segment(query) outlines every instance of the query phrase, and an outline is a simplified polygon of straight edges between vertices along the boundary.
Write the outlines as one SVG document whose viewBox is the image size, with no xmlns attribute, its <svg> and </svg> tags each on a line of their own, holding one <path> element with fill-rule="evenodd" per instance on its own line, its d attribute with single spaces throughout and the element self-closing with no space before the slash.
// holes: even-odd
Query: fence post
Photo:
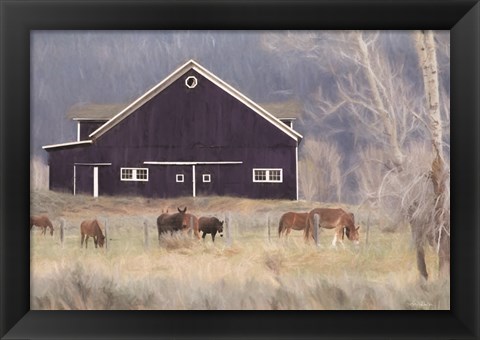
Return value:
<svg viewBox="0 0 480 340">
<path fill-rule="evenodd" d="M 60 238 L 62 249 L 64 248 L 64 233 L 65 223 L 65 219 L 63 218 L 61 218 L 60 231 Z"/>
<path fill-rule="evenodd" d="M 148 224 L 147 220 L 144 220 L 144 248 L 145 250 L 149 248 L 149 239 Z"/>
<path fill-rule="evenodd" d="M 194 238 L 196 237 L 194 227 L 194 219 L 193 215 L 190 215 L 189 222 L 189 237 L 193 237 Z"/>
<path fill-rule="evenodd" d="M 226 242 L 227 246 L 231 246 L 232 241 L 231 238 L 230 227 L 231 229 L 230 220 L 230 215 L 229 213 L 225 215 L 225 226 Z"/>
<path fill-rule="evenodd" d="M 315 242 L 315 244 L 318 248 L 319 242 L 319 228 L 320 218 L 318 214 L 314 214 L 314 227 L 313 234 Z"/>
<path fill-rule="evenodd" d="M 108 220 L 106 217 L 104 222 L 105 226 L 105 249 L 108 250 L 108 233 L 109 235 L 108 230 Z"/>
<path fill-rule="evenodd" d="M 267 215 L 267 219 L 268 233 L 268 241 L 271 242 L 271 232 L 270 219 L 270 215 Z"/>
</svg>

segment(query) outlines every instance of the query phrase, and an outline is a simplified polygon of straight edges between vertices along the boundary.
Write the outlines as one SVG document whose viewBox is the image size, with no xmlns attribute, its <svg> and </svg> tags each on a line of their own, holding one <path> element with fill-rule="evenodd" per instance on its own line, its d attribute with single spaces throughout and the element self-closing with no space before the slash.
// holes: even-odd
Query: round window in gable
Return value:
<svg viewBox="0 0 480 340">
<path fill-rule="evenodd" d="M 191 89 L 196 87 L 198 82 L 197 78 L 193 76 L 190 76 L 186 78 L 185 83 L 186 86 Z"/>
</svg>

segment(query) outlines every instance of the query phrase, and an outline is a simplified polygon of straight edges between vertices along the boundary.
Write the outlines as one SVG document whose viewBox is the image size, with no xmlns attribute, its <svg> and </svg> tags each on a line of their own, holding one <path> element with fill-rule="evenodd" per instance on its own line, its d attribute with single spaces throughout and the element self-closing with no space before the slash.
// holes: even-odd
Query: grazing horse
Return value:
<svg viewBox="0 0 480 340">
<path fill-rule="evenodd" d="M 81 246 L 82 248 L 85 239 L 85 248 L 87 248 L 88 238 L 90 237 L 94 238 L 95 248 L 97 248 L 97 244 L 102 248 L 104 244 L 105 238 L 103 234 L 99 224 L 97 220 L 86 220 L 82 222 L 80 227 L 81 237 Z"/>
<path fill-rule="evenodd" d="M 347 238 L 357 244 L 359 243 L 359 235 L 358 231 L 360 227 L 355 227 L 354 214 L 345 212 L 343 209 L 337 208 L 317 208 L 310 211 L 308 215 L 305 236 L 306 240 L 313 236 L 314 222 L 314 215 L 318 214 L 320 218 L 319 221 L 319 228 L 331 229 L 335 229 L 335 235 L 332 244 L 335 248 L 338 239 L 343 245 L 344 233 L 344 229 Z"/>
<path fill-rule="evenodd" d="M 199 221 L 197 217 L 195 215 L 191 214 L 185 214 L 183 224 L 187 226 L 184 230 L 190 234 L 188 235 L 191 235 L 192 231 L 197 238 L 198 239 L 200 239 L 199 228 Z M 191 225 L 191 219 L 193 219 L 193 225 Z"/>
<path fill-rule="evenodd" d="M 170 214 L 164 213 L 160 215 L 157 219 L 157 225 L 158 235 L 159 241 L 162 234 L 169 232 L 172 234 L 177 231 L 186 230 L 188 227 L 186 215 L 186 207 L 182 210 L 177 207 L 178 213 Z"/>
<path fill-rule="evenodd" d="M 303 213 L 287 212 L 281 216 L 279 223 L 278 233 L 280 238 L 282 235 L 288 236 L 292 229 L 297 230 L 305 230 L 307 225 L 307 221 L 308 213 Z"/>
<path fill-rule="evenodd" d="M 46 232 L 47 226 L 50 230 L 50 235 L 54 236 L 53 235 L 54 230 L 52 222 L 49 220 L 48 216 L 44 215 L 39 215 L 41 216 L 31 216 L 30 219 L 30 231 L 34 225 L 35 226 L 42 228 L 42 235 L 46 235 Z"/>
<path fill-rule="evenodd" d="M 215 217 L 201 217 L 198 221 L 199 229 L 202 233 L 202 238 L 205 239 L 206 235 L 207 234 L 211 234 L 212 238 L 212 242 L 214 242 L 215 236 L 217 232 L 219 232 L 221 237 L 223 237 L 223 227 L 224 221 L 220 221 Z"/>
</svg>

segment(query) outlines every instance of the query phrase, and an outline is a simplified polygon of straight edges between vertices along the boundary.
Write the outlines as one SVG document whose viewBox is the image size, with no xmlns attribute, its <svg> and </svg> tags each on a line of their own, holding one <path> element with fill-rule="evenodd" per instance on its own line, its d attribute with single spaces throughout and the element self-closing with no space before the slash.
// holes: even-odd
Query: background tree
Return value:
<svg viewBox="0 0 480 340">
<path fill-rule="evenodd" d="M 340 202 L 342 199 L 342 194 L 343 180 L 341 170 L 341 157 L 335 145 L 322 140 L 309 139 L 304 142 L 303 149 L 303 155 L 299 163 L 299 184 L 301 189 L 301 193 L 305 199 L 311 201 L 313 200 L 327 202 Z"/>
<path fill-rule="evenodd" d="M 331 136 L 341 130 L 350 132 L 353 137 L 352 151 L 342 169 L 344 179 L 350 169 L 354 185 L 347 185 L 348 194 L 357 191 L 356 202 L 363 203 L 389 217 L 389 221 L 383 221 L 381 227 L 393 230 L 407 222 L 411 224 L 417 252 L 418 267 L 422 275 L 427 278 L 423 247 L 426 241 L 435 246 L 439 255 L 439 272 L 447 273 L 449 260 L 449 228 L 449 199 L 447 161 L 443 154 L 449 143 L 448 123 L 443 125 L 442 119 L 449 122 L 449 67 L 448 40 L 441 35 L 439 46 L 442 71 L 437 63 L 436 48 L 434 33 L 417 32 L 398 36 L 383 32 L 346 31 L 321 35 L 307 33 L 297 38 L 297 35 L 268 38 L 267 48 L 298 58 L 302 58 L 300 51 L 304 52 L 304 59 L 315 60 L 330 82 L 320 84 L 302 118 L 315 127 L 332 142 L 341 144 L 342 140 Z M 405 44 L 396 44 L 390 39 L 403 39 Z M 402 50 L 394 50 L 399 46 L 408 46 Z"/>
</svg>

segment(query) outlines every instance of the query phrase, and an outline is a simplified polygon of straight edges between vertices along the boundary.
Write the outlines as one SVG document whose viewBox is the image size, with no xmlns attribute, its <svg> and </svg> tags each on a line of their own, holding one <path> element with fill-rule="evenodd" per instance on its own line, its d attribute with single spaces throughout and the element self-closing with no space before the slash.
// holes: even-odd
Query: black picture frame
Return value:
<svg viewBox="0 0 480 340">
<path fill-rule="evenodd" d="M 474 0 L 388 1 L 291 1 L 131 1 L 90 1 L 54 0 L 46 1 L 0 0 L 1 49 L 0 182 L 1 281 L 0 312 L 0 334 L 3 339 L 70 338 L 134 338 L 279 338 L 283 339 L 324 338 L 409 339 L 420 338 L 478 339 L 480 335 L 479 320 L 479 169 L 479 78 L 480 4 Z M 30 208 L 29 175 L 30 30 L 47 30 L 51 29 L 96 30 L 123 29 L 395 29 L 443 29 L 451 31 L 451 190 L 452 197 L 451 276 L 451 311 L 446 311 L 197 311 L 29 311 L 29 233 L 26 226 Z"/>
</svg>

